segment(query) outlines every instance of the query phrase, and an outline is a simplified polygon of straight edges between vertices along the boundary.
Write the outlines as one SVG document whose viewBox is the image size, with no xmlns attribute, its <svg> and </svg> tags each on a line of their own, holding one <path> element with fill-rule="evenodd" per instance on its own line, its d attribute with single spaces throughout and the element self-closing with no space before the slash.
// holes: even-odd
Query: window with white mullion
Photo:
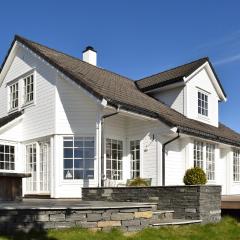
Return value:
<svg viewBox="0 0 240 240">
<path fill-rule="evenodd" d="M 34 144 L 30 144 L 26 146 L 26 171 L 27 173 L 31 173 L 31 177 L 26 179 L 27 183 L 26 186 L 27 192 L 35 192 L 38 190 L 37 187 L 37 153 L 36 155 L 37 149 L 36 151 L 37 147 L 35 143 Z"/>
<path fill-rule="evenodd" d="M 233 152 L 233 181 L 238 182 L 240 181 L 240 150 L 236 150 L 236 148 Z"/>
<path fill-rule="evenodd" d="M 131 160 L 130 158 L 131 169 L 130 174 L 131 172 L 131 178 L 133 179 L 137 177 L 140 177 L 140 141 L 138 140 L 133 140 L 135 141 L 130 141 L 130 150 Z"/>
<path fill-rule="evenodd" d="M 29 103 L 34 101 L 34 75 L 32 74 L 30 75 L 25 78 L 24 79 L 24 104 Z"/>
<path fill-rule="evenodd" d="M 110 139 L 106 139 L 106 175 L 108 179 L 117 180 L 122 180 L 122 168 L 123 162 L 122 164 L 123 154 L 123 142 L 119 140 Z"/>
<path fill-rule="evenodd" d="M 94 177 L 94 138 L 92 137 L 64 137 L 64 141 L 63 152 L 64 157 L 63 170 L 64 179 L 69 180 L 76 179 L 93 179 Z"/>
<path fill-rule="evenodd" d="M 207 179 L 210 180 L 215 180 L 215 145 L 213 144 L 207 143 L 206 146 L 206 171 Z"/>
<path fill-rule="evenodd" d="M 10 110 L 13 110 L 18 108 L 19 102 L 19 86 L 18 82 L 16 83 L 15 83 L 9 86 L 10 99 L 9 104 L 10 102 Z"/>
<path fill-rule="evenodd" d="M 199 141 L 194 141 L 194 167 L 199 167 L 203 169 L 204 169 L 204 165 L 203 152 L 203 142 Z"/>
<path fill-rule="evenodd" d="M 199 91 L 198 92 L 198 114 L 200 114 L 204 116 L 208 116 L 208 95 L 203 93 Z"/>
</svg>

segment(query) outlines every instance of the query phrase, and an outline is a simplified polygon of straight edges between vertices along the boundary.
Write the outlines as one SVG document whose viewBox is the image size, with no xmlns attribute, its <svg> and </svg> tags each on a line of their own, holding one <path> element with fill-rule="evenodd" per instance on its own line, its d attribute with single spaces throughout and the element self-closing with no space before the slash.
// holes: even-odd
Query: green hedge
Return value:
<svg viewBox="0 0 240 240">
<path fill-rule="evenodd" d="M 186 172 L 183 180 L 185 185 L 205 185 L 207 181 L 206 175 L 204 171 L 201 168 L 197 167 L 193 167 L 195 168 L 188 169 Z"/>
</svg>

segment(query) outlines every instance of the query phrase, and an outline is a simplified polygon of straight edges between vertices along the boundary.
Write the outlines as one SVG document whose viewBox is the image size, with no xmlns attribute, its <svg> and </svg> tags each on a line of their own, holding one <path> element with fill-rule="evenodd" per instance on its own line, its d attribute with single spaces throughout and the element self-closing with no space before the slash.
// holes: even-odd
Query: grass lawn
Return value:
<svg viewBox="0 0 240 240">
<path fill-rule="evenodd" d="M 19 234 L 15 236 L 0 236 L 0 240 L 19 239 L 28 240 L 32 239 L 41 240 L 103 240 L 153 240 L 157 239 L 172 240 L 191 240 L 197 240 L 201 239 L 212 240 L 235 240 L 240 239 L 240 224 L 235 220 L 231 218 L 224 218 L 221 222 L 217 224 L 197 225 L 193 225 L 177 227 L 166 227 L 158 229 L 153 229 L 149 228 L 137 233 L 129 234 L 129 233 L 124 235 L 123 233 L 117 230 L 113 230 L 110 232 L 91 232 L 86 230 L 75 228 L 63 230 L 53 230 L 43 233 Z"/>
</svg>

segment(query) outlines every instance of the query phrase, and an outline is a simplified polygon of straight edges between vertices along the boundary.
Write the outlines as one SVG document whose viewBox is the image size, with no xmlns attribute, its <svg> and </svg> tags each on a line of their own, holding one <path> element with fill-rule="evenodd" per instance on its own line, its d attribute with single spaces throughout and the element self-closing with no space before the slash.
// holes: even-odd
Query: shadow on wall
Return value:
<svg viewBox="0 0 240 240">
<path fill-rule="evenodd" d="M 0 238 L 5 237 L 6 239 L 17 240 L 33 240 L 31 239 L 40 240 L 57 240 L 56 238 L 50 237 L 49 238 L 47 230 L 44 227 L 44 223 L 41 218 L 42 218 L 42 216 L 36 213 L 34 213 L 29 210 L 1 210 L 0 213 Z"/>
</svg>

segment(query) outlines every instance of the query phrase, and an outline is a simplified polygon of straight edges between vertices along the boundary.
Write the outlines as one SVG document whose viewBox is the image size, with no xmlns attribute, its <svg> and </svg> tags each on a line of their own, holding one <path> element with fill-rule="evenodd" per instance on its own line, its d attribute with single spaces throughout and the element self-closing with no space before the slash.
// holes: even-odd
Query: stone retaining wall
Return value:
<svg viewBox="0 0 240 240">
<path fill-rule="evenodd" d="M 201 219 L 203 223 L 212 222 L 218 222 L 221 218 L 221 186 L 211 185 L 201 185 L 197 186 L 167 186 L 163 187 L 159 186 L 155 187 L 131 187 L 109 188 L 82 188 L 82 196 L 83 200 L 90 200 L 113 201 L 119 201 L 144 202 L 153 202 L 158 204 L 158 209 L 163 210 L 174 210 L 174 218 L 197 219 Z"/>
<path fill-rule="evenodd" d="M 31 230 L 40 230 L 58 228 L 63 228 L 78 227 L 91 229 L 95 231 L 98 230 L 107 230 L 111 228 L 118 228 L 124 231 L 135 231 L 140 230 L 150 225 L 153 220 L 152 206 L 145 206 L 141 207 L 134 207 L 130 208 L 126 207 L 103 209 L 50 209 L 46 210 L 40 209 L 34 209 L 24 210 L 20 209 L 16 210 L 0 210 L 0 233 L 13 233 L 13 231 L 21 231 L 28 232 Z"/>
</svg>

